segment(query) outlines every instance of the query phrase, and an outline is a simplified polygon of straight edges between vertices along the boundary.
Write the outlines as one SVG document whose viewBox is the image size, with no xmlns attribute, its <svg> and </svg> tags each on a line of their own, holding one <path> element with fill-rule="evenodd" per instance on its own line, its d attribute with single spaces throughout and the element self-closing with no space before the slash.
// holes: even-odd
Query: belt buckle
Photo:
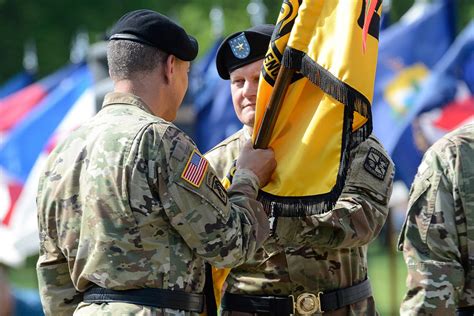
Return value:
<svg viewBox="0 0 474 316">
<path fill-rule="evenodd" d="M 293 302 L 293 312 L 295 308 L 299 315 L 310 315 L 316 313 L 322 314 L 320 296 L 324 292 L 318 292 L 317 295 L 310 293 L 305 292 L 301 294 L 296 298 L 296 303 L 293 296 L 291 295 Z"/>
</svg>

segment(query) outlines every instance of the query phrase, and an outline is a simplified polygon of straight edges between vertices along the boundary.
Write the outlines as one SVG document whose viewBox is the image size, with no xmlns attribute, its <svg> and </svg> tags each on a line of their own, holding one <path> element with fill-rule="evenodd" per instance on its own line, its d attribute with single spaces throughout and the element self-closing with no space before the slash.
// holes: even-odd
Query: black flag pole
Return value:
<svg viewBox="0 0 474 316">
<path fill-rule="evenodd" d="M 278 73 L 272 93 L 270 99 L 269 103 L 266 109 L 255 141 L 254 148 L 266 149 L 268 147 L 275 125 L 277 119 L 280 111 L 283 100 L 287 91 L 295 70 L 287 68 L 282 64 Z"/>
</svg>

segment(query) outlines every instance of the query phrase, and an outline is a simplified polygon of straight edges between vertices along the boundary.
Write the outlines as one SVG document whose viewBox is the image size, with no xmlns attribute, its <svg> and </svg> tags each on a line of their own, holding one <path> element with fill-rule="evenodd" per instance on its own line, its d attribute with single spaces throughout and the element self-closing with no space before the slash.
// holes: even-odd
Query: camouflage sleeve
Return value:
<svg viewBox="0 0 474 316">
<path fill-rule="evenodd" d="M 277 225 L 277 234 L 283 243 L 296 246 L 304 244 L 309 246 L 335 249 L 356 247 L 367 244 L 377 237 L 388 215 L 388 201 L 391 193 L 394 171 L 394 165 L 382 146 L 374 138 L 370 137 L 353 150 L 351 163 L 343 190 L 334 208 L 327 212 L 296 219 L 288 225 Z M 284 218 L 278 218 L 279 222 Z"/>
<path fill-rule="evenodd" d="M 72 315 L 81 300 L 81 294 L 77 292 L 70 277 L 68 262 L 60 250 L 55 245 L 54 239 L 44 232 L 40 232 L 40 252 L 37 267 L 38 285 L 43 309 L 46 315 Z"/>
<path fill-rule="evenodd" d="M 258 189 L 258 178 L 250 171 L 242 170 L 236 174 L 233 185 L 227 193 L 212 168 L 207 161 L 199 152 L 191 141 L 180 131 L 171 127 L 166 130 L 161 146 L 166 157 L 159 165 L 164 166 L 158 169 L 158 190 L 171 224 L 180 234 L 189 247 L 197 254 L 216 267 L 232 267 L 242 263 L 254 254 L 256 250 L 268 236 L 268 220 L 261 204 L 256 200 Z"/>
<path fill-rule="evenodd" d="M 455 217 L 456 207 L 460 202 L 455 201 L 453 197 L 454 188 L 451 180 L 453 169 L 443 165 L 443 161 L 434 151 L 430 150 L 426 154 L 411 188 L 407 217 L 400 236 L 399 247 L 403 251 L 408 270 L 407 285 L 408 290 L 400 309 L 401 315 L 453 315 L 464 286 L 464 276 L 456 224 L 460 219 Z M 446 161 L 454 161 L 455 157 L 451 157 Z"/>
</svg>

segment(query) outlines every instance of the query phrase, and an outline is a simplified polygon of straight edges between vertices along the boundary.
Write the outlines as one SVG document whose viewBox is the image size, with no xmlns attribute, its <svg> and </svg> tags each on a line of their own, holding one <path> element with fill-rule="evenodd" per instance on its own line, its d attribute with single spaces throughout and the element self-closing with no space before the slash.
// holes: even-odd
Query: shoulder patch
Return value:
<svg viewBox="0 0 474 316">
<path fill-rule="evenodd" d="M 207 177 L 206 183 L 207 185 L 211 190 L 224 204 L 225 205 L 227 205 L 228 199 L 227 193 L 224 187 L 215 174 L 214 174 L 210 172 Z"/>
<path fill-rule="evenodd" d="M 201 184 L 208 167 L 208 162 L 199 152 L 194 149 L 189 158 L 182 174 L 181 178 L 196 187 L 200 187 Z"/>
<path fill-rule="evenodd" d="M 371 147 L 368 152 L 364 162 L 364 168 L 371 174 L 375 177 L 380 180 L 384 180 L 389 166 L 389 160 L 379 151 L 373 147 Z"/>
<path fill-rule="evenodd" d="M 231 168 L 227 174 L 225 178 L 229 183 L 230 184 L 232 184 L 233 178 L 237 169 L 236 164 L 237 160 L 234 160 L 232 164 Z"/>
<path fill-rule="evenodd" d="M 186 153 L 188 150 L 188 145 L 185 143 L 181 141 L 178 142 L 177 141 L 173 149 L 172 147 L 172 152 L 171 156 L 179 161 L 183 161 L 186 157 Z"/>
</svg>

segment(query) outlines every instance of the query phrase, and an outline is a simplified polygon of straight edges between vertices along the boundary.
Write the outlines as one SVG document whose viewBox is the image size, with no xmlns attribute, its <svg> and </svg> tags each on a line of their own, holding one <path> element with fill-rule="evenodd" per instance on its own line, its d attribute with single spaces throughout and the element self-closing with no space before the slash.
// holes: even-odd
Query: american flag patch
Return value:
<svg viewBox="0 0 474 316">
<path fill-rule="evenodd" d="M 184 170 L 181 176 L 184 180 L 197 187 L 200 187 L 202 181 L 208 167 L 208 161 L 195 150 L 194 150 L 190 157 Z"/>
</svg>

